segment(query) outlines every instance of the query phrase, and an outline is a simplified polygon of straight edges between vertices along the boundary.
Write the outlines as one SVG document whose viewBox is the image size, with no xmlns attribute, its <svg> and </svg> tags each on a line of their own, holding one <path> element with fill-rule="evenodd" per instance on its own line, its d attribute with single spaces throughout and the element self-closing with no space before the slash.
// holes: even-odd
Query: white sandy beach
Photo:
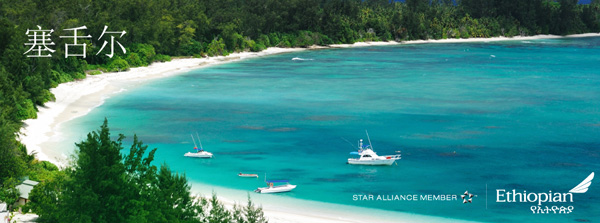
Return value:
<svg viewBox="0 0 600 223">
<path fill-rule="evenodd" d="M 275 194 L 259 194 L 249 191 L 237 190 L 204 184 L 195 182 L 192 182 L 192 193 L 198 196 L 209 198 L 213 191 L 217 192 L 218 199 L 228 208 L 232 208 L 234 204 L 245 206 L 247 203 L 247 196 L 250 195 L 253 202 L 257 206 L 261 206 L 269 222 L 280 223 L 304 223 L 308 222 L 331 223 L 389 223 L 412 222 L 469 222 L 461 220 L 399 212 L 359 207 L 355 206 L 336 204 L 305 200 L 296 199 Z"/>
<path fill-rule="evenodd" d="M 600 33 L 587 33 L 583 34 L 577 34 L 565 36 L 551 35 L 522 36 L 510 37 L 502 37 L 480 38 L 454 39 L 448 39 L 426 40 L 415 40 L 399 42 L 394 41 L 384 42 L 359 42 L 352 44 L 335 44 L 328 46 L 331 48 L 363 47 L 368 46 L 396 45 L 397 44 L 414 44 L 437 43 L 457 43 L 480 42 L 510 41 L 534 40 L 541 39 L 575 38 L 588 37 L 596 37 L 600 36 Z"/>
<path fill-rule="evenodd" d="M 68 121 L 88 114 L 91 110 L 100 105 L 108 98 L 141 83 L 156 79 L 180 74 L 190 70 L 212 65 L 275 54 L 305 50 L 301 48 L 269 48 L 264 51 L 256 53 L 247 52 L 237 53 L 224 57 L 177 59 L 163 63 L 155 63 L 147 67 L 133 68 L 129 71 L 88 76 L 82 80 L 61 84 L 50 91 L 56 96 L 56 101 L 47 103 L 44 107 L 39 107 L 38 118 L 24 121 L 25 125 L 22 129 L 18 137 L 21 142 L 26 145 L 29 151 L 36 151 L 38 160 L 47 160 L 61 166 L 66 164 L 66 156 L 57 148 L 52 148 L 52 142 L 58 142 L 65 139 L 61 138 L 61 125 Z M 271 222 L 373 222 L 373 218 L 358 212 L 356 207 L 340 205 L 331 205 L 332 209 L 325 210 L 311 207 L 313 203 L 297 203 L 309 201 L 296 201 L 286 202 L 286 206 L 269 205 L 268 200 L 256 199 L 257 203 L 261 203 L 265 209 L 265 213 Z M 505 37 L 433 40 L 421 40 L 401 42 L 364 42 L 352 44 L 339 44 L 326 47 L 315 47 L 313 49 L 375 46 L 401 44 L 444 43 L 477 42 L 566 38 L 562 36 L 546 35 L 509 38 Z M 240 196 L 239 191 L 220 192 L 225 188 L 218 188 L 217 192 L 224 201 L 237 201 L 245 205 L 246 191 Z M 402 216 L 406 219 L 396 219 L 392 222 L 407 221 L 441 221 L 441 218 L 414 215 L 406 213 Z M 567 36 L 568 37 L 587 37 L 600 36 L 600 32 Z M 194 185 L 193 189 L 195 193 L 206 194 L 206 191 L 199 191 Z M 390 214 L 394 212 L 377 211 L 381 214 Z M 393 220 L 377 219 L 377 222 L 385 222 Z"/>
</svg>

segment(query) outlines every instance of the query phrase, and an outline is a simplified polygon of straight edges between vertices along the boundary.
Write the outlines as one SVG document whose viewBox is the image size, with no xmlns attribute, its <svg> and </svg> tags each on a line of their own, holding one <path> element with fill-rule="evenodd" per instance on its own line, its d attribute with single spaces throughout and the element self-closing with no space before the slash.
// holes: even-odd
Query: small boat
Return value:
<svg viewBox="0 0 600 223">
<path fill-rule="evenodd" d="M 240 172 L 238 175 L 240 177 L 253 178 L 257 178 L 259 177 L 258 174 L 245 174 Z"/>
<path fill-rule="evenodd" d="M 367 131 L 367 135 L 370 145 L 363 146 L 363 139 L 359 139 L 358 151 L 349 153 L 352 155 L 358 155 L 360 158 L 349 158 L 347 162 L 348 164 L 359 165 L 392 165 L 397 160 L 401 159 L 401 154 L 389 155 L 379 156 L 374 152 Z"/>
<path fill-rule="evenodd" d="M 194 141 L 193 135 L 191 135 L 194 143 L 194 150 L 196 150 L 196 152 L 188 152 L 183 155 L 186 157 L 205 158 L 212 158 L 213 154 L 204 150 L 203 150 L 201 142 L 199 136 L 198 138 L 200 145 L 200 149 L 196 146 L 195 139 Z"/>
<path fill-rule="evenodd" d="M 296 188 L 296 185 L 291 185 L 288 180 L 269 180 L 271 181 L 266 181 L 268 187 L 260 187 L 255 190 L 255 192 L 260 193 L 273 193 L 288 192 Z M 274 186 L 274 183 L 286 183 L 282 185 L 278 185 Z"/>
</svg>

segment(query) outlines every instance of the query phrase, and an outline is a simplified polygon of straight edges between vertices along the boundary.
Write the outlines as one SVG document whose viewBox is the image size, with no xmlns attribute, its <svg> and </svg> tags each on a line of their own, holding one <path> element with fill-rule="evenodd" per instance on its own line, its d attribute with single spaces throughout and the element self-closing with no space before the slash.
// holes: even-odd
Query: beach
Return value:
<svg viewBox="0 0 600 223">
<path fill-rule="evenodd" d="M 234 204 L 244 206 L 247 204 L 247 196 L 249 195 L 255 205 L 263 208 L 265 215 L 269 220 L 269 222 L 286 223 L 302 223 L 309 222 L 332 223 L 340 223 L 347 222 L 351 223 L 370 222 L 389 223 L 396 222 L 470 222 L 467 221 L 399 212 L 395 212 L 382 210 L 345 205 L 335 204 L 282 197 L 270 194 L 259 194 L 225 188 L 202 184 L 203 183 L 192 182 L 192 190 L 193 194 L 209 199 L 212 192 L 215 191 L 219 199 L 227 208 L 233 208 Z"/>
<path fill-rule="evenodd" d="M 133 68 L 129 71 L 96 75 L 89 75 L 86 79 L 62 84 L 50 91 L 56 96 L 56 101 L 47 103 L 44 107 L 39 108 L 38 119 L 25 120 L 25 126 L 22 130 L 19 139 L 30 151 L 35 151 L 39 160 L 48 160 L 60 166 L 65 166 L 67 157 L 59 152 L 57 148 L 47 147 L 48 142 L 66 140 L 61 138 L 61 126 L 66 122 L 85 115 L 95 108 L 99 106 L 108 98 L 132 88 L 141 83 L 183 73 L 187 71 L 212 65 L 238 61 L 244 59 L 289 52 L 304 50 L 299 48 L 290 49 L 278 48 L 270 48 L 258 53 L 235 53 L 225 57 L 175 59 L 171 62 L 155 63 L 147 67 Z M 277 199 L 272 203 L 268 199 L 252 195 L 257 204 L 262 204 L 265 209 L 265 213 L 271 222 L 369 222 L 373 220 L 369 214 L 364 214 L 355 207 L 340 205 L 305 203 L 300 204 L 298 200 L 285 200 L 285 205 L 281 206 L 281 200 Z M 400 42 L 364 42 L 352 44 L 346 44 L 332 45 L 328 47 L 312 47 L 316 49 L 325 48 L 337 48 L 405 44 L 442 43 L 477 42 L 565 38 L 560 36 L 542 35 L 540 36 L 507 38 L 505 37 L 462 39 L 430 40 L 423 40 Z M 246 191 L 228 190 L 224 188 L 216 188 L 192 182 L 194 193 L 207 194 L 213 189 L 224 202 L 230 205 L 234 202 L 245 204 Z M 401 216 L 406 221 L 442 221 L 446 219 L 406 214 Z M 397 222 L 402 220 L 384 218 L 386 219 L 377 219 L 377 222 Z M 584 34 L 567 37 L 583 37 L 600 36 L 600 34 Z M 331 210 L 325 210 L 313 207 L 327 205 Z M 381 211 L 381 215 L 390 215 L 395 213 Z"/>
</svg>

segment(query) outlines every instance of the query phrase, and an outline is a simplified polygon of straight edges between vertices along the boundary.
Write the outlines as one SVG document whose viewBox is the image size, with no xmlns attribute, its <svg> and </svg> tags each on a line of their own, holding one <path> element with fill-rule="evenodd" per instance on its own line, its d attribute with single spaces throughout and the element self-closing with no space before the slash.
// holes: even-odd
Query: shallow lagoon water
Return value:
<svg viewBox="0 0 600 223">
<path fill-rule="evenodd" d="M 562 204 L 575 206 L 572 214 L 532 214 L 529 203 L 496 203 L 496 188 L 541 193 L 551 191 L 567 192 L 600 167 L 600 38 L 566 38 L 558 39 L 480 43 L 422 44 L 304 51 L 245 60 L 196 70 L 180 75 L 147 83 L 112 97 L 87 115 L 65 124 L 67 139 L 81 140 L 85 133 L 97 129 L 105 116 L 114 135 L 124 133 L 130 141 L 134 133 L 152 148 L 157 147 L 156 164 L 167 163 L 174 171 L 183 172 L 194 182 L 247 191 L 263 185 L 263 176 L 272 179 L 288 179 L 299 186 L 294 191 L 276 196 L 467 220 L 500 222 L 511 221 L 558 222 L 600 219 L 598 184 L 593 182 L 588 193 L 574 195 L 574 202 Z M 381 167 L 355 166 L 344 164 L 358 139 L 366 139 L 365 130 L 369 132 L 375 151 L 381 154 L 392 154 L 399 149 L 403 157 L 396 165 Z M 455 201 L 354 201 L 354 195 L 459 195 L 467 190 L 476 195 L 471 204 L 463 204 L 462 199 Z M 214 159 L 193 159 L 182 156 L 194 147 L 190 135 L 198 132 L 205 149 L 215 154 Z M 260 174 L 261 180 L 238 178 L 237 172 Z M 71 143 L 64 142 L 66 150 L 73 150 Z"/>
</svg>

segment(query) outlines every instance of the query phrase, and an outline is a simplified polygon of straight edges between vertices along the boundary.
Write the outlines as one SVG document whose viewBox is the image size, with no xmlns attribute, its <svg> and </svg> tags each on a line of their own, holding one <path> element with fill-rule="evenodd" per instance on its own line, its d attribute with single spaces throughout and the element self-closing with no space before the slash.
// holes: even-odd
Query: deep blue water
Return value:
<svg viewBox="0 0 600 223">
<path fill-rule="evenodd" d="M 114 136 L 120 132 L 130 137 L 135 133 L 148 145 L 159 148 L 156 156 L 157 164 L 165 162 L 175 171 L 185 172 L 190 179 L 207 184 L 248 191 L 262 185 L 262 180 L 241 179 L 235 175 L 239 172 L 266 174 L 269 179 L 288 179 L 299 186 L 295 191 L 278 196 L 469 220 L 498 222 L 513 221 L 556 222 L 596 221 L 600 219 L 600 186 L 594 181 L 587 193 L 574 195 L 574 203 L 558 203 L 559 206 L 575 206 L 571 214 L 531 214 L 531 203 L 496 203 L 496 188 L 541 193 L 550 191 L 566 193 L 591 173 L 600 171 L 600 38 L 568 38 L 562 39 L 476 43 L 407 45 L 304 51 L 252 59 L 195 70 L 185 74 L 151 82 L 112 97 L 89 114 L 66 124 L 75 135 L 97 129 L 106 116 Z M 401 149 L 403 158 L 396 165 L 383 167 L 355 166 L 344 164 L 353 148 L 344 138 L 355 144 L 358 139 L 367 139 L 364 130 L 368 130 L 376 152 L 387 155 Z M 477 196 L 470 205 L 459 201 L 353 201 L 353 195 L 462 194 L 466 189 Z M 193 148 L 190 133 L 199 134 L 204 148 L 216 155 L 208 160 L 186 158 L 182 155 Z M 296 57 L 306 60 L 291 60 Z"/>
</svg>

